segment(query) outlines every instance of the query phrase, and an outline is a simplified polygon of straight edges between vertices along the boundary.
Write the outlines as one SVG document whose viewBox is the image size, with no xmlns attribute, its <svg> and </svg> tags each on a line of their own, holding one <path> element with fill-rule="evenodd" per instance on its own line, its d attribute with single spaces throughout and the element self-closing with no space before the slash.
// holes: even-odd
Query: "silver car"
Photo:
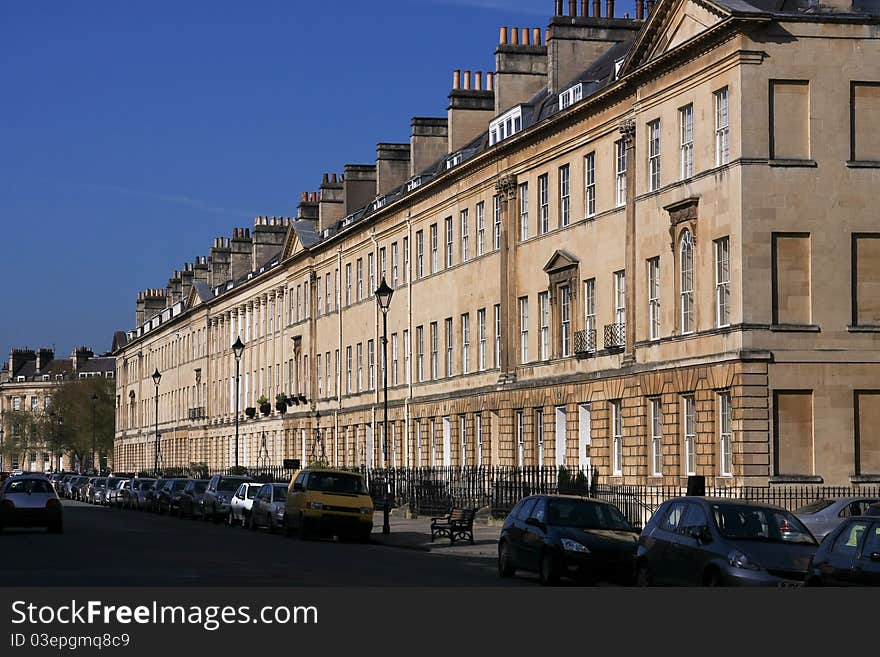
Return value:
<svg viewBox="0 0 880 657">
<path fill-rule="evenodd" d="M 846 497 L 838 499 L 821 499 L 795 510 L 794 513 L 807 527 L 818 541 L 820 542 L 842 522 L 844 518 L 863 515 L 868 507 L 873 503 L 879 502 L 877 497 Z"/>
<path fill-rule="evenodd" d="M 230 510 L 227 516 L 227 524 L 231 526 L 234 524 L 239 524 L 243 527 L 247 527 L 251 510 L 253 506 L 254 500 L 262 484 L 253 482 L 241 483 L 230 503 Z"/>
<path fill-rule="evenodd" d="M 62 533 L 63 524 L 62 507 L 59 499 L 49 480 L 44 477 L 23 475 L 11 477 L 2 483 L 0 490 L 0 530 L 9 527 L 46 527 L 50 533 Z"/>
</svg>

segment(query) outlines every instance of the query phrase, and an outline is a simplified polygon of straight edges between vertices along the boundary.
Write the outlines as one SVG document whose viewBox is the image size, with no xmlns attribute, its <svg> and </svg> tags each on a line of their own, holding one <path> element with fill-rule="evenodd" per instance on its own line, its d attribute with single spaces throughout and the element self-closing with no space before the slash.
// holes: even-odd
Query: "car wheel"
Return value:
<svg viewBox="0 0 880 657">
<path fill-rule="evenodd" d="M 645 587 L 653 586 L 653 581 L 651 573 L 647 563 L 642 562 L 637 565 L 635 576 L 635 582 L 636 586 Z"/>
<path fill-rule="evenodd" d="M 498 570 L 500 577 L 509 578 L 515 576 L 516 570 L 511 558 L 508 544 L 505 542 L 499 546 L 498 563 Z"/>
<path fill-rule="evenodd" d="M 558 583 L 559 577 L 552 555 L 546 551 L 542 557 L 539 574 L 539 580 L 542 586 L 551 586 Z"/>
<path fill-rule="evenodd" d="M 720 573 L 716 568 L 710 568 L 704 575 L 703 582 L 703 586 L 708 587 L 719 587 L 723 585 Z"/>
</svg>

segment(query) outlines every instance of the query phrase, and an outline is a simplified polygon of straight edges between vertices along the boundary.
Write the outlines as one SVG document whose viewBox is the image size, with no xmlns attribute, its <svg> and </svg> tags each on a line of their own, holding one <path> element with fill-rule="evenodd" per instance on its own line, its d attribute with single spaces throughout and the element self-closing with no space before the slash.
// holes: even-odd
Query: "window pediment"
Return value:
<svg viewBox="0 0 880 657">
<path fill-rule="evenodd" d="M 566 271 L 579 265 L 579 261 L 577 257 L 564 250 L 556 250 L 542 270 L 549 275 L 560 272 Z"/>
</svg>

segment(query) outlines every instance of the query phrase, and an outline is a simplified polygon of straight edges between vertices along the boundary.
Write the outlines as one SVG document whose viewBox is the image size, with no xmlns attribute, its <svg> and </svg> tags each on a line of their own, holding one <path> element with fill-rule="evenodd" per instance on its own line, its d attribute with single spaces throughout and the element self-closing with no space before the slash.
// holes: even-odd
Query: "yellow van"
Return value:
<svg viewBox="0 0 880 657">
<path fill-rule="evenodd" d="M 288 490 L 284 526 L 287 534 L 297 533 L 303 540 L 312 535 L 335 536 L 354 539 L 363 542 L 369 541 L 373 523 L 373 504 L 363 476 L 355 472 L 327 469 L 311 469 L 307 468 L 293 473 Z"/>
</svg>

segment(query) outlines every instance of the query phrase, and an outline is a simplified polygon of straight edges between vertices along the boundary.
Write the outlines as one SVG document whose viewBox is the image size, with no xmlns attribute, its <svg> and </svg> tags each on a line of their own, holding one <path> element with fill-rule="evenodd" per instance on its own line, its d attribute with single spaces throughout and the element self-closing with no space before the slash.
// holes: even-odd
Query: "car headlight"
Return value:
<svg viewBox="0 0 880 657">
<path fill-rule="evenodd" d="M 561 544 L 564 550 L 567 551 L 588 554 L 590 553 L 590 550 L 579 542 L 571 539 L 563 538 L 561 540 Z"/>
<path fill-rule="evenodd" d="M 733 550 L 727 556 L 729 564 L 734 567 L 752 570 L 759 570 L 762 568 L 753 561 L 745 554 L 737 550 Z"/>
<path fill-rule="evenodd" d="M 309 504 L 309 508 L 313 510 L 321 510 L 325 507 L 322 503 L 318 502 L 312 502 Z"/>
<path fill-rule="evenodd" d="M 359 509 L 360 513 L 365 515 L 373 513 L 373 509 L 368 507 L 364 507 Z"/>
</svg>

